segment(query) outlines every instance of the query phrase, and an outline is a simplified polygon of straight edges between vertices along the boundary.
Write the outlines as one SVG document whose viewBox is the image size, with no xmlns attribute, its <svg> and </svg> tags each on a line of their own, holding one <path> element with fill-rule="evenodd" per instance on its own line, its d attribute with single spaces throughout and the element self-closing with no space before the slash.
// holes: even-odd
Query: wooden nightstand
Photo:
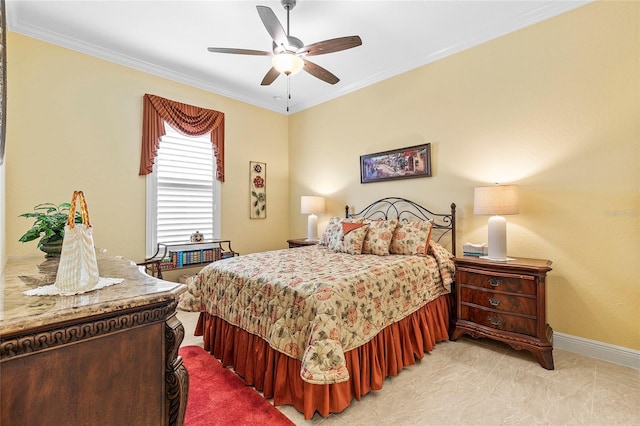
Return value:
<svg viewBox="0 0 640 426">
<path fill-rule="evenodd" d="M 290 249 L 291 248 L 301 247 L 319 244 L 319 240 L 308 240 L 304 238 L 300 238 L 302 239 L 291 239 L 287 240 Z"/>
<path fill-rule="evenodd" d="M 475 338 L 484 337 L 504 342 L 518 350 L 524 349 L 532 352 L 543 367 L 550 370 L 554 369 L 552 340 L 553 330 L 546 322 L 545 280 L 551 264 L 549 260 L 520 258 L 507 262 L 495 262 L 469 256 L 455 258 L 456 272 L 456 321 L 451 340 L 457 340 L 462 334 L 468 334 Z"/>
</svg>

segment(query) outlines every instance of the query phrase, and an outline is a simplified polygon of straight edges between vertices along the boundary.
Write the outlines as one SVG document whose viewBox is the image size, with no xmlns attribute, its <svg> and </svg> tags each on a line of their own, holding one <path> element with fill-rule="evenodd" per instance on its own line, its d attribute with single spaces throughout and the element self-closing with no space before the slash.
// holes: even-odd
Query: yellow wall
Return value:
<svg viewBox="0 0 640 426">
<path fill-rule="evenodd" d="M 7 257 L 5 245 L 6 245 L 6 237 L 5 239 L 6 231 L 6 224 L 5 215 L 6 211 L 5 206 L 5 167 L 4 162 L 0 167 L 0 271 L 3 271 L 4 267 L 6 263 Z"/>
<path fill-rule="evenodd" d="M 326 194 L 329 211 L 320 218 L 321 229 L 331 215 L 342 215 L 344 203 L 360 208 L 377 198 L 391 195 L 407 197 L 444 212 L 453 200 L 459 206 L 458 243 L 486 241 L 487 217 L 472 214 L 473 186 L 497 182 L 521 185 L 521 214 L 508 217 L 510 255 L 548 258 L 554 262 L 548 281 L 548 321 L 557 332 L 640 350 L 640 123 L 640 4 L 636 2 L 597 2 L 297 114 L 285 116 L 9 32 L 8 37 L 8 123 L 5 187 L 6 255 L 35 252 L 36 243 L 16 243 L 29 224 L 17 215 L 44 201 L 66 202 L 75 188 L 86 191 L 95 228 L 95 244 L 135 260 L 144 256 L 144 178 L 138 177 L 142 95 L 149 93 L 226 112 L 227 181 L 223 186 L 223 235 L 233 240 L 234 248 L 244 253 L 283 247 L 286 238 L 306 235 L 306 216 L 299 214 L 300 195 Z M 362 185 L 359 181 L 359 155 L 426 142 L 432 143 L 433 177 Z M 268 219 L 248 220 L 248 164 L 252 160 L 268 162 Z"/>
<path fill-rule="evenodd" d="M 299 195 L 326 194 L 330 211 L 319 219 L 321 229 L 329 217 L 342 214 L 345 203 L 360 209 L 383 195 L 408 197 L 440 211 L 447 211 L 450 201 L 459 207 L 458 246 L 467 241 L 486 242 L 487 216 L 473 216 L 473 187 L 497 182 L 519 184 L 521 196 L 521 214 L 507 217 L 509 254 L 524 257 L 549 258 L 554 264 L 548 279 L 548 321 L 557 332 L 640 350 L 640 33 L 640 2 L 597 2 L 294 115 L 289 120 L 289 136 L 292 234 L 304 235 L 305 217 L 299 213 Z M 433 177 L 367 184 L 359 184 L 359 155 L 431 142 Z"/>
<path fill-rule="evenodd" d="M 288 233 L 288 132 L 286 116 L 40 41 L 10 32 L 8 36 L 8 105 L 6 168 L 6 251 L 9 256 L 37 252 L 37 242 L 19 243 L 18 238 L 32 223 L 17 215 L 31 210 L 37 203 L 70 201 L 73 191 L 79 189 L 85 192 L 94 229 L 94 243 L 115 255 L 122 255 L 133 260 L 143 260 L 145 252 L 145 178 L 138 176 L 141 139 L 142 97 L 147 93 L 224 112 L 226 120 L 226 180 L 222 187 L 222 236 L 232 240 L 234 248 L 242 253 L 285 247 Z M 267 220 L 249 220 L 249 161 L 267 162 Z"/>
</svg>

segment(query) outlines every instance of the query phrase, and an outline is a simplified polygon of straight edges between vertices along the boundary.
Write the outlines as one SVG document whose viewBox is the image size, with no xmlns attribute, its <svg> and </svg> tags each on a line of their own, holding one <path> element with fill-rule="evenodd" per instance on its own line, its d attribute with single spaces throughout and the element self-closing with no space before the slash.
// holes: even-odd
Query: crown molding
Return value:
<svg viewBox="0 0 640 426">
<path fill-rule="evenodd" d="M 7 13 L 8 27 L 10 31 L 95 57 L 160 77 L 184 84 L 246 103 L 276 112 L 282 113 L 280 105 L 265 104 L 222 87 L 205 80 L 174 70 L 164 67 L 88 43 L 78 39 L 70 37 L 22 22 L 13 14 Z"/>
<path fill-rule="evenodd" d="M 290 112 L 284 112 L 281 105 L 268 104 L 198 77 L 164 67 L 107 49 L 23 22 L 13 8 L 11 2 L 7 3 L 7 22 L 9 30 L 18 33 L 134 69 L 184 84 L 281 114 L 289 115 L 329 101 L 438 60 L 550 18 L 592 2 L 594 0 L 576 0 L 574 1 L 551 1 L 532 11 L 522 15 L 517 19 L 502 23 L 500 26 L 488 25 L 480 35 L 473 38 L 463 39 L 435 53 L 424 56 L 420 56 L 396 66 L 390 67 L 365 79 L 343 87 L 331 94 L 320 96 L 313 100 L 290 105 Z"/>
<path fill-rule="evenodd" d="M 346 86 L 334 94 L 316 98 L 315 100 L 294 105 L 291 110 L 295 112 L 301 111 L 361 89 L 444 58 L 516 31 L 569 11 L 592 2 L 594 0 L 577 0 L 573 1 L 556 1 L 550 2 L 528 13 L 521 15 L 518 19 L 502 23 L 497 32 L 494 25 L 485 27 L 484 31 L 480 36 L 475 35 L 473 39 L 463 39 L 437 52 L 423 56 L 417 56 L 413 60 L 399 64 L 394 67 L 390 67 L 385 70 L 353 84 Z"/>
</svg>

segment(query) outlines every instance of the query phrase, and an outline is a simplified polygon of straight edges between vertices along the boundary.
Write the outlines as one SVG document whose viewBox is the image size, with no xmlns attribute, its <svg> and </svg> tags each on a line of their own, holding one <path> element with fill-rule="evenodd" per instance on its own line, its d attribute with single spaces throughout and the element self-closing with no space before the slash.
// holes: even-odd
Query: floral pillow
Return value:
<svg viewBox="0 0 640 426">
<path fill-rule="evenodd" d="M 428 221 L 413 221 L 409 222 L 399 222 L 394 231 L 389 250 L 391 254 L 412 255 L 426 255 L 432 230 L 432 223 Z"/>
<path fill-rule="evenodd" d="M 384 256 L 390 254 L 390 246 L 394 231 L 398 223 L 398 219 L 392 219 L 390 220 L 370 220 L 364 222 L 370 224 L 369 229 L 364 239 L 362 250 L 362 254 L 371 254 Z"/>
<path fill-rule="evenodd" d="M 361 222 L 353 222 L 345 220 L 339 224 L 341 225 L 339 238 L 335 239 L 331 239 L 328 248 L 336 252 L 342 252 L 352 254 L 361 254 L 362 250 L 363 242 L 369 228 L 369 225 Z"/>
<path fill-rule="evenodd" d="M 329 242 L 335 237 L 333 236 L 340 232 L 341 228 L 340 222 L 342 218 L 336 217 L 331 218 L 324 231 L 320 239 L 319 245 L 329 246 Z"/>
<path fill-rule="evenodd" d="M 341 236 L 342 228 L 341 222 L 353 223 L 359 223 L 363 222 L 363 218 L 349 219 L 344 219 L 337 217 L 331 218 L 320 239 L 319 244 L 329 247 L 332 241 L 338 240 Z"/>
</svg>

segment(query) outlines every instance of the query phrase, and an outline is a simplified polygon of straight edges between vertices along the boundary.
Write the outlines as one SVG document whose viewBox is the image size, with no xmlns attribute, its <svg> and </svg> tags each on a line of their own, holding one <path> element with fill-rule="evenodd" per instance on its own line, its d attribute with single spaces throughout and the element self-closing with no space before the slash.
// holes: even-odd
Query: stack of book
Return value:
<svg viewBox="0 0 640 426">
<path fill-rule="evenodd" d="M 212 247 L 208 248 L 195 250 L 192 249 L 186 250 L 169 251 L 173 264 L 178 268 L 190 265 L 202 264 L 203 263 L 208 263 L 222 259 L 222 250 L 218 247 Z"/>
<path fill-rule="evenodd" d="M 223 248 L 220 241 L 184 244 L 176 244 L 166 245 L 164 258 L 160 262 L 160 269 L 164 271 L 179 268 L 188 267 L 192 265 L 205 265 L 212 262 L 227 258 L 236 256 L 238 254 L 230 249 L 230 245 L 228 241 L 222 241 L 222 243 L 227 243 L 227 248 Z"/>
<path fill-rule="evenodd" d="M 174 269 L 176 266 L 173 262 L 172 258 L 170 256 L 162 259 L 160 263 L 160 269 L 164 271 L 165 270 L 167 270 Z"/>
<path fill-rule="evenodd" d="M 466 256 L 486 256 L 488 253 L 488 247 L 486 243 L 479 244 L 475 244 L 467 242 L 463 246 L 463 254 Z"/>
</svg>

